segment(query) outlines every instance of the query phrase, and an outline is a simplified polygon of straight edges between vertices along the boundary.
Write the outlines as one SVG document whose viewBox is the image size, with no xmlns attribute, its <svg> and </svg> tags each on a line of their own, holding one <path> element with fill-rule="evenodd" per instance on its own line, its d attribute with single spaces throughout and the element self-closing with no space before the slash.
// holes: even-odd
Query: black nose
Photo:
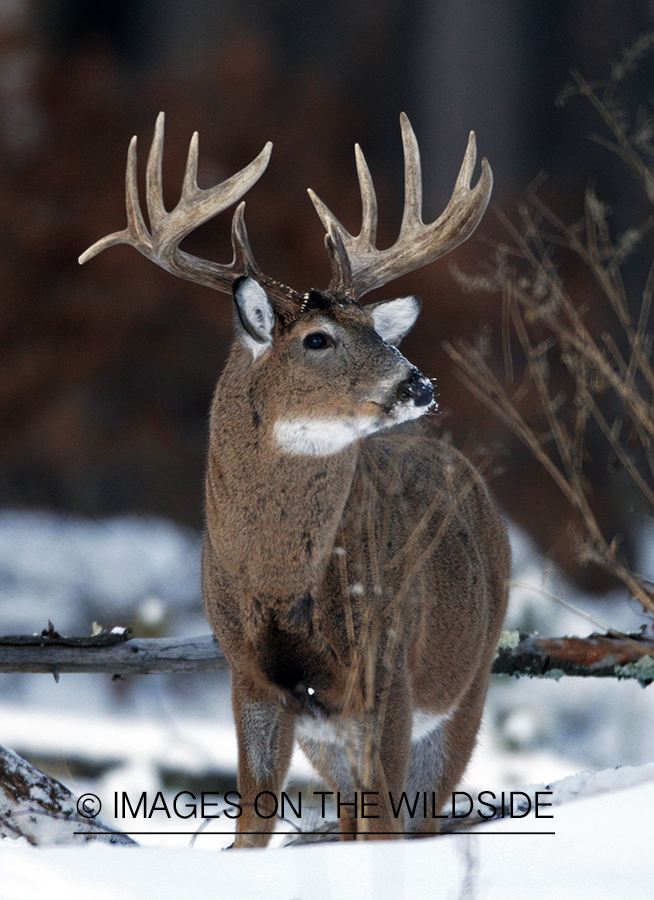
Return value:
<svg viewBox="0 0 654 900">
<path fill-rule="evenodd" d="M 419 372 L 415 370 L 408 380 L 404 384 L 400 393 L 400 397 L 404 401 L 412 400 L 415 406 L 420 407 L 430 404 L 434 398 L 433 387 L 431 382 Z"/>
</svg>

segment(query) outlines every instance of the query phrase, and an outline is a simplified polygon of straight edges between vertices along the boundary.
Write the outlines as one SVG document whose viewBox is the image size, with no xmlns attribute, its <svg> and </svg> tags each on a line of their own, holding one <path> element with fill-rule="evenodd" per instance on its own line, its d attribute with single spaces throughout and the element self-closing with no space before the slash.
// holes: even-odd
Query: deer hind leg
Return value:
<svg viewBox="0 0 654 900">
<path fill-rule="evenodd" d="M 383 718 L 381 709 L 374 710 L 368 729 L 360 717 L 339 720 L 336 726 L 329 719 L 321 722 L 300 720 L 298 731 L 300 746 L 334 792 L 338 805 L 340 832 L 343 839 L 398 837 L 405 830 L 402 815 L 394 806 L 404 787 L 409 763 L 411 725 L 407 692 L 404 686 L 405 679 L 395 677 L 384 705 Z M 380 729 L 376 739 L 374 734 L 378 725 Z"/>
<path fill-rule="evenodd" d="M 248 694 L 235 682 L 232 697 L 238 740 L 238 787 L 242 812 L 237 821 L 237 832 L 233 847 L 237 848 L 266 846 L 277 822 L 276 812 L 278 799 L 288 771 L 294 740 L 294 714 L 269 700 L 258 699 Z"/>
<path fill-rule="evenodd" d="M 299 743 L 303 751 L 313 766 L 334 793 L 334 801 L 338 798 L 346 802 L 352 802 L 356 792 L 355 778 L 358 737 L 354 735 L 346 736 L 349 730 L 346 726 L 336 728 L 325 723 L 316 724 L 311 722 L 301 725 L 298 721 Z M 340 821 L 341 838 L 352 839 L 356 830 L 352 824 L 345 825 L 341 814 Z M 318 822 L 318 827 L 325 822 Z"/>
<path fill-rule="evenodd" d="M 411 803 L 418 793 L 422 797 L 425 791 L 428 795 L 427 803 L 419 802 L 415 804 L 415 813 L 407 821 L 407 830 L 414 836 L 428 835 L 438 831 L 441 819 L 432 817 L 440 812 L 461 780 L 476 744 L 477 735 L 481 721 L 489 677 L 485 674 L 475 681 L 456 707 L 448 716 L 444 716 L 431 731 L 412 744 L 411 756 L 407 784 L 407 795 Z"/>
</svg>

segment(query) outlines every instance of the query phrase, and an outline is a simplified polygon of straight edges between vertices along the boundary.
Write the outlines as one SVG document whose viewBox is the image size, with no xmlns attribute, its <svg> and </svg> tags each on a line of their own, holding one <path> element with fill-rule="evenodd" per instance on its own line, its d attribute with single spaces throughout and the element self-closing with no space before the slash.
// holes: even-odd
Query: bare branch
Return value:
<svg viewBox="0 0 654 900">
<path fill-rule="evenodd" d="M 98 638 L 54 638 L 16 636 L 0 637 L 0 672 L 30 672 L 55 674 L 56 678 L 61 673 L 94 672 L 115 675 L 169 673 L 187 673 L 225 669 L 227 664 L 212 635 L 187 638 L 143 639 L 118 639 L 108 643 L 103 634 Z"/>
<path fill-rule="evenodd" d="M 585 638 L 574 637 L 552 638 L 516 634 L 516 641 L 512 647 L 506 635 L 500 645 L 492 670 L 496 674 L 520 676 L 557 678 L 563 675 L 589 677 L 636 678 L 644 687 L 654 681 L 654 641 L 652 637 L 641 634 L 627 635 L 612 633 L 602 635 L 594 634 Z"/>
<path fill-rule="evenodd" d="M 228 664 L 211 634 L 180 639 L 117 639 L 107 643 L 106 634 L 95 638 L 48 638 L 29 636 L 0 637 L 0 673 L 68 673 L 91 672 L 117 675 L 166 673 L 173 674 L 225 670 Z M 654 681 L 654 638 L 642 634 L 626 635 L 615 633 L 579 638 L 573 637 L 549 638 L 516 634 L 503 636 L 493 667 L 494 674 L 536 677 L 555 677 L 566 676 L 633 678 L 646 685 Z"/>
</svg>

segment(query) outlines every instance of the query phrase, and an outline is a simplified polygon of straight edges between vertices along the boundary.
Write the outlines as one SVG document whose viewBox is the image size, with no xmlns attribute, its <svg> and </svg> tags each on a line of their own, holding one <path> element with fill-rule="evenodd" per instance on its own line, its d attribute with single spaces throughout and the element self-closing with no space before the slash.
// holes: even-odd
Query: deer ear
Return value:
<svg viewBox="0 0 654 900">
<path fill-rule="evenodd" d="M 365 307 L 373 316 L 375 330 L 388 344 L 397 345 L 413 326 L 421 309 L 421 303 L 418 297 L 414 296 L 400 298 L 378 302 Z"/>
<path fill-rule="evenodd" d="M 240 277 L 233 283 L 234 317 L 235 333 L 238 338 L 251 353 L 255 359 L 272 344 L 272 332 L 275 320 L 274 312 L 265 292 L 258 282 L 249 277 Z"/>
</svg>

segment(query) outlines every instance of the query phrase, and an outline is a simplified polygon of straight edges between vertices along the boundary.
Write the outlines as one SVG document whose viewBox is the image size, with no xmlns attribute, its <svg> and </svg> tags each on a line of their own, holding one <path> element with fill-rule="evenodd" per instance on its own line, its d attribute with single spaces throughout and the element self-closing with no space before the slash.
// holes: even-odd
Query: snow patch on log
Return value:
<svg viewBox="0 0 654 900">
<path fill-rule="evenodd" d="M 78 813 L 78 800 L 64 785 L 37 769 L 12 751 L 0 746 L 0 838 L 24 838 L 33 846 L 85 843 L 90 840 L 98 840 L 112 844 L 135 844 L 130 838 L 114 832 L 111 825 L 100 817 L 86 818 Z"/>
</svg>

